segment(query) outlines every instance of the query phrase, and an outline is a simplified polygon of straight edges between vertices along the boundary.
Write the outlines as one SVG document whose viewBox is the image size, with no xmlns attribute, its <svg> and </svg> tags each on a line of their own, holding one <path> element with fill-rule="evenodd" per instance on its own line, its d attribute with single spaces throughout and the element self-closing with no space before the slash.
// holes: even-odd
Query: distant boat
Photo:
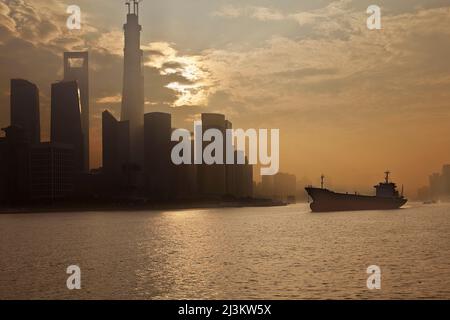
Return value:
<svg viewBox="0 0 450 320">
<path fill-rule="evenodd" d="M 321 188 L 317 188 L 310 186 L 305 188 L 308 194 L 313 200 L 310 206 L 313 212 L 351 211 L 370 210 L 385 210 L 398 209 L 404 205 L 405 205 L 408 200 L 403 195 L 403 189 L 401 196 L 397 190 L 397 187 L 395 183 L 389 182 L 389 171 L 386 171 L 385 183 L 380 183 L 374 187 L 376 190 L 376 196 L 370 196 L 366 195 L 337 193 L 324 188 L 324 175 L 321 176 Z"/>
<path fill-rule="evenodd" d="M 425 201 L 422 203 L 428 205 L 432 204 L 436 204 L 438 202 L 435 200 L 431 200 L 427 201 Z"/>
</svg>

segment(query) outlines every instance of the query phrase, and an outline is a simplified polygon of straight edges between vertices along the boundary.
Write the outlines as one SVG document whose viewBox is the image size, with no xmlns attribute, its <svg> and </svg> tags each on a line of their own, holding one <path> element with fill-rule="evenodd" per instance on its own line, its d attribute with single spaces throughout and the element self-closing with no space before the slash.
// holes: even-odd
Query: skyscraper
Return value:
<svg viewBox="0 0 450 320">
<path fill-rule="evenodd" d="M 72 196 L 74 191 L 73 162 L 73 147 L 64 144 L 52 143 L 47 142 L 32 146 L 30 152 L 30 196 L 32 200 L 45 201 L 52 201 Z"/>
<path fill-rule="evenodd" d="M 236 191 L 237 193 L 236 186 L 237 186 L 236 181 L 236 163 L 235 165 L 236 157 L 236 153 L 234 150 L 234 145 L 233 147 L 233 151 L 234 163 L 232 164 L 225 164 L 226 176 L 226 194 L 232 196 L 236 196 Z M 226 119 L 225 123 L 226 129 L 232 129 L 232 123 Z"/>
<path fill-rule="evenodd" d="M 56 143 L 60 143 L 69 145 L 73 147 L 74 165 L 74 169 L 76 172 L 80 172 L 84 170 L 84 159 L 83 136 L 81 123 L 80 106 L 79 89 L 76 81 L 65 81 L 52 84 L 51 93 L 51 142 Z"/>
<path fill-rule="evenodd" d="M 296 176 L 291 174 L 278 172 L 274 177 L 274 195 L 275 199 L 285 201 L 287 200 L 289 196 L 294 196 L 296 193 Z"/>
<path fill-rule="evenodd" d="M 130 142 L 131 160 L 138 164 L 142 164 L 143 160 L 143 134 L 144 112 L 144 80 L 142 67 L 143 65 L 142 57 L 144 52 L 140 49 L 140 33 L 143 28 L 139 24 L 139 5 L 138 1 L 134 0 L 131 2 L 127 2 L 128 10 L 127 21 L 124 27 L 124 36 L 125 40 L 124 57 L 123 88 L 121 114 L 121 121 L 129 121 L 130 129 Z"/>
<path fill-rule="evenodd" d="M 0 137 L 0 204 L 4 203 L 6 201 L 7 197 L 8 186 L 7 175 L 8 171 L 7 164 L 6 166 L 8 160 L 7 147 L 7 139 L 4 137 Z"/>
<path fill-rule="evenodd" d="M 444 165 L 442 169 L 442 175 L 443 199 L 447 200 L 447 202 L 450 198 L 450 165 L 446 164 L 448 165 Z"/>
<path fill-rule="evenodd" d="M 156 200 L 168 200 L 170 196 L 170 188 L 172 180 L 171 145 L 171 114 L 158 112 L 146 113 L 144 119 L 144 169 L 148 194 L 152 198 Z"/>
<path fill-rule="evenodd" d="M 14 204 L 19 204 L 29 200 L 29 157 L 30 145 L 25 130 L 19 126 L 15 125 L 2 129 L 6 134 L 6 138 L 2 142 L 1 150 L 2 154 L 0 157 L 2 167 L 7 168 L 3 173 L 3 186 L 6 192 L 4 196 L 7 203 Z"/>
<path fill-rule="evenodd" d="M 235 184 L 234 193 L 233 195 L 238 198 L 247 198 L 253 196 L 253 166 L 248 163 L 248 159 L 245 155 L 245 152 L 241 150 L 237 150 L 235 153 L 235 159 L 238 159 L 243 156 L 245 160 L 245 164 L 234 164 L 234 171 L 235 179 L 234 177 Z"/>
<path fill-rule="evenodd" d="M 191 153 L 191 164 L 184 164 L 176 165 L 171 162 L 171 171 L 173 176 L 171 190 L 177 200 L 187 200 L 195 198 L 198 196 L 197 171 L 197 165 L 194 164 L 194 153 Z M 173 141 L 171 144 L 171 150 L 180 142 Z M 191 140 L 191 150 L 194 150 L 194 142 L 195 141 Z"/>
<path fill-rule="evenodd" d="M 102 114 L 102 130 L 103 152 L 103 171 L 105 179 L 105 189 L 112 190 L 117 190 L 126 187 L 129 181 L 127 173 L 125 169 L 129 162 L 130 151 L 129 148 L 129 121 L 117 121 L 113 115 L 108 111 L 104 111 Z"/>
<path fill-rule="evenodd" d="M 19 126 L 24 130 L 25 138 L 30 144 L 36 144 L 40 142 L 40 124 L 39 101 L 39 91 L 36 85 L 26 80 L 20 79 L 11 79 L 11 102 L 10 106 L 11 110 L 11 126 Z"/>
<path fill-rule="evenodd" d="M 219 197 L 226 195 L 226 168 L 224 164 L 211 164 L 213 165 L 201 164 L 198 169 L 198 174 L 199 192 L 204 195 Z M 208 129 L 217 129 L 222 133 L 222 137 L 225 137 L 227 123 L 223 114 L 205 113 L 201 114 L 203 135 Z M 209 144 L 212 142 L 203 142 L 203 150 Z M 226 154 L 225 145 L 224 143 L 224 155 Z"/>
<path fill-rule="evenodd" d="M 89 88 L 89 65 L 88 52 L 64 52 L 64 81 L 77 81 L 80 92 L 81 116 L 81 122 L 84 141 L 83 140 L 84 148 L 84 170 L 89 171 L 90 137 L 89 138 L 90 125 Z"/>
</svg>

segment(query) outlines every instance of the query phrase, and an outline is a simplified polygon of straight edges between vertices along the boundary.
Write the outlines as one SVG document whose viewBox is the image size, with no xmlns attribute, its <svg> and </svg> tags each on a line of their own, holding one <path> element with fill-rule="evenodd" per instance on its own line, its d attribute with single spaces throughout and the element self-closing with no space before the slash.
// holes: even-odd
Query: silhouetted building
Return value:
<svg viewBox="0 0 450 320">
<path fill-rule="evenodd" d="M 4 137 L 0 137 L 0 205 L 5 203 L 6 202 L 7 190 L 7 175 L 8 169 L 6 165 L 7 161 L 7 155 L 6 151 L 7 147 L 6 142 L 6 138 Z"/>
<path fill-rule="evenodd" d="M 89 95 L 89 61 L 88 52 L 64 52 L 64 81 L 77 81 L 80 93 L 81 117 L 81 125 L 84 139 L 83 144 L 84 148 L 83 152 L 84 158 L 84 170 L 89 172 L 90 138 L 89 134 L 90 130 L 90 118 Z"/>
<path fill-rule="evenodd" d="M 446 200 L 450 200 L 450 165 L 444 165 L 442 169 L 442 177 L 441 175 L 442 183 L 441 181 L 442 187 L 443 199 Z"/>
<path fill-rule="evenodd" d="M 173 181 L 171 155 L 171 134 L 172 130 L 171 123 L 171 115 L 167 113 L 154 112 L 145 114 L 144 119 L 144 171 L 146 184 L 147 194 L 150 198 L 158 200 L 168 200 L 170 197 L 170 191 Z"/>
<path fill-rule="evenodd" d="M 430 191 L 430 197 L 435 200 L 437 200 L 441 198 L 442 194 L 442 181 L 441 177 L 439 173 L 434 173 L 429 177 Z"/>
<path fill-rule="evenodd" d="M 25 132 L 22 127 L 16 126 L 10 126 L 2 130 L 6 133 L 6 138 L 2 139 L 1 146 L 1 163 L 3 174 L 3 180 L 2 184 L 4 189 L 3 197 L 5 202 L 11 204 L 20 204 L 29 200 L 30 195 L 29 188 L 29 159 L 30 145 Z"/>
<path fill-rule="evenodd" d="M 65 199 L 73 195 L 74 189 L 74 170 L 73 153 L 74 149 L 72 146 L 55 143 L 42 143 L 31 147 L 30 160 L 31 199 L 35 201 L 51 201 Z"/>
<path fill-rule="evenodd" d="M 274 177 L 274 193 L 275 199 L 286 201 L 288 198 L 293 197 L 295 198 L 296 190 L 296 176 L 291 174 L 283 173 L 277 173 Z"/>
<path fill-rule="evenodd" d="M 189 200 L 198 197 L 197 168 L 197 167 L 194 163 L 194 154 L 195 153 L 191 152 L 191 164 L 181 164 L 179 165 L 171 164 L 172 180 L 171 193 L 173 193 L 174 197 L 179 200 Z M 178 142 L 171 142 L 171 151 L 174 146 L 178 144 Z M 194 150 L 194 142 L 195 141 L 191 140 L 191 150 Z"/>
<path fill-rule="evenodd" d="M 435 173 L 429 176 L 429 195 L 430 199 L 435 200 L 450 201 L 450 165 L 444 165 L 441 173 Z"/>
<path fill-rule="evenodd" d="M 266 198 L 272 198 L 275 196 L 274 185 L 274 176 L 268 176 L 264 175 L 263 177 L 262 175 L 261 190 L 262 196 Z"/>
<path fill-rule="evenodd" d="M 123 87 L 121 113 L 121 121 L 129 121 L 130 129 L 130 141 L 131 161 L 141 165 L 143 164 L 143 135 L 144 113 L 144 79 L 142 67 L 143 65 L 143 52 L 140 47 L 140 33 L 143 28 L 139 24 L 139 4 L 134 1 L 128 4 L 127 22 L 124 26 L 124 36 L 125 42 L 124 57 Z"/>
<path fill-rule="evenodd" d="M 232 196 L 236 196 L 237 194 L 237 184 L 236 177 L 237 179 L 236 164 L 236 151 L 233 151 L 234 160 L 233 164 L 226 164 L 226 153 L 224 153 L 225 165 L 225 173 L 226 177 L 225 181 L 226 185 L 226 195 Z M 228 129 L 232 129 L 232 125 L 231 121 L 225 120 L 225 128 Z M 224 140 L 225 142 L 225 138 L 224 136 Z"/>
<path fill-rule="evenodd" d="M 245 159 L 245 164 L 238 164 L 234 165 L 235 185 L 234 189 L 235 191 L 234 196 L 238 198 L 244 198 L 253 197 L 253 166 L 248 163 L 247 156 Z M 245 152 L 239 150 L 235 152 L 236 159 L 238 159 L 243 153 L 245 157 L 245 153 Z"/>
<path fill-rule="evenodd" d="M 294 202 L 294 199 L 296 199 L 297 190 L 297 185 L 296 176 L 291 174 L 283 173 L 277 173 L 276 175 L 268 176 L 262 176 L 262 181 L 260 185 L 259 194 L 257 195 L 267 198 L 284 201 Z"/>
<path fill-rule="evenodd" d="M 84 152 L 83 141 L 84 141 L 81 124 L 80 105 L 78 85 L 76 81 L 65 81 L 52 84 L 51 95 L 51 142 L 69 145 L 73 147 L 73 151 L 74 161 L 73 165 L 76 172 L 82 172 L 84 168 Z"/>
<path fill-rule="evenodd" d="M 198 174 L 199 192 L 204 195 L 209 196 L 222 196 L 226 195 L 226 167 L 222 164 L 213 164 L 211 165 L 203 164 L 198 166 Z M 218 129 L 222 134 L 223 140 L 225 141 L 226 124 L 224 115 L 220 114 L 206 113 L 201 114 L 203 135 L 208 129 Z M 212 142 L 204 142 L 202 152 L 206 146 Z M 225 158 L 225 142 L 223 153 Z"/>
<path fill-rule="evenodd" d="M 105 191 L 123 192 L 130 185 L 132 172 L 127 169 L 132 169 L 130 165 L 130 150 L 129 121 L 117 121 L 113 115 L 108 111 L 104 111 L 102 114 L 102 133 L 103 149 L 102 153 L 103 157 L 103 165 L 102 172 L 104 176 L 105 184 Z"/>
<path fill-rule="evenodd" d="M 11 82 L 10 104 L 11 112 L 11 125 L 23 128 L 26 140 L 31 144 L 35 144 L 40 142 L 40 124 L 39 101 L 39 91 L 36 85 L 26 80 L 18 79 L 12 79 Z"/>
</svg>

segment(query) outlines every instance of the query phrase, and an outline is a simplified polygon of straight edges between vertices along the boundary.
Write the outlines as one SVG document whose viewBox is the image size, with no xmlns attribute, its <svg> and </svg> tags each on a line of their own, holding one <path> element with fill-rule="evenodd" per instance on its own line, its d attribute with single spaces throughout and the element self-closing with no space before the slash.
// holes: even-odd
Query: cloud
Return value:
<svg viewBox="0 0 450 320">
<path fill-rule="evenodd" d="M 122 100 L 122 96 L 120 95 L 113 95 L 115 96 L 110 96 L 104 97 L 97 99 L 97 103 L 100 104 L 109 104 L 120 103 Z"/>
<path fill-rule="evenodd" d="M 281 20 L 285 19 L 285 15 L 279 11 L 275 9 L 271 8 L 254 6 L 244 6 L 226 5 L 217 10 L 212 13 L 212 16 L 220 17 L 225 18 L 234 18 L 245 17 L 262 21 L 274 21 Z"/>
<path fill-rule="evenodd" d="M 325 7 L 305 14 L 315 23 L 308 35 L 297 39 L 274 35 L 259 46 L 206 50 L 204 59 L 210 72 L 220 80 L 220 90 L 232 93 L 238 111 L 246 107 L 246 113 L 238 113 L 249 122 L 255 122 L 255 113 L 265 114 L 265 121 L 277 121 L 287 115 L 292 119 L 310 119 L 300 116 L 306 112 L 311 112 L 319 107 L 328 116 L 314 121 L 341 121 L 345 118 L 350 119 L 357 125 L 364 125 L 367 118 L 385 118 L 387 113 L 390 117 L 400 119 L 407 113 L 439 113 L 445 102 L 441 100 L 437 105 L 431 106 L 425 101 L 434 99 L 430 90 L 441 94 L 445 85 L 450 86 L 449 79 L 450 65 L 445 57 L 450 49 L 450 44 L 447 40 L 449 35 L 450 7 L 424 9 L 420 8 L 412 12 L 383 16 L 383 30 L 378 32 L 367 31 L 365 11 L 358 11 L 347 1 L 336 1 Z"/>
<path fill-rule="evenodd" d="M 177 107 L 188 105 L 205 105 L 209 94 L 214 90 L 214 82 L 209 71 L 202 61 L 203 56 L 197 55 L 183 55 L 178 52 L 171 43 L 163 42 L 152 42 L 144 47 L 144 52 L 149 53 L 144 66 L 157 69 L 165 81 L 164 87 L 176 93 L 178 98 L 172 104 Z"/>
</svg>

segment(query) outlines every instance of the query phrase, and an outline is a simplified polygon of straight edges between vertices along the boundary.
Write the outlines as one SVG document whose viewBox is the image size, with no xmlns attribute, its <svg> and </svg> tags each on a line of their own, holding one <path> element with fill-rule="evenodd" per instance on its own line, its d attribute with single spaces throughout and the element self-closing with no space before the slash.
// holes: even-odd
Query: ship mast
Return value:
<svg viewBox="0 0 450 320">
<path fill-rule="evenodd" d="M 386 174 L 385 179 L 386 184 L 390 183 L 389 182 L 389 176 L 391 172 L 389 170 L 385 172 L 385 176 Z"/>
</svg>

